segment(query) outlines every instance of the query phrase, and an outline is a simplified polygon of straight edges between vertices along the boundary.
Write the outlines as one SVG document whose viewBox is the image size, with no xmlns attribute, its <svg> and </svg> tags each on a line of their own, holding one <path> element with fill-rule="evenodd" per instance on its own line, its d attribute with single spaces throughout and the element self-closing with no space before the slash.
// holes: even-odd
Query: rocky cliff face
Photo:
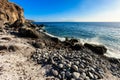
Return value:
<svg viewBox="0 0 120 80">
<path fill-rule="evenodd" d="M 8 22 L 13 23 L 17 20 L 20 20 L 23 24 L 25 21 L 23 11 L 23 9 L 17 5 L 13 3 L 11 3 L 7 0 L 0 0 L 0 20 L 5 21 L 3 22 Z"/>
</svg>

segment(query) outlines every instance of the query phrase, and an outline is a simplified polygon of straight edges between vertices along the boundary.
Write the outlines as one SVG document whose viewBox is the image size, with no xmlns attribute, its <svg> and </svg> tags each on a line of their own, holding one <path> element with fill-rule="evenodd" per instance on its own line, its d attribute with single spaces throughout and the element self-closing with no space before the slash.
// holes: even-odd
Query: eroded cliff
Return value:
<svg viewBox="0 0 120 80">
<path fill-rule="evenodd" d="M 24 15 L 24 13 L 23 8 L 22 8 L 15 4 L 10 2 L 7 0 L 0 0 L 0 19 L 1 21 L 13 23 L 14 22 L 17 20 L 20 20 L 23 24 L 25 22 Z"/>
</svg>

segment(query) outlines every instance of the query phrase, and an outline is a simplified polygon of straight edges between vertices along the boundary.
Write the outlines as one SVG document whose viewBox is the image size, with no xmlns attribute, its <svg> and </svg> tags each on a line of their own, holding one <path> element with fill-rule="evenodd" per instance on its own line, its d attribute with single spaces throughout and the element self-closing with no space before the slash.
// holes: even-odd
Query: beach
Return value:
<svg viewBox="0 0 120 80">
<path fill-rule="evenodd" d="M 4 0 L 2 1 L 4 2 L 0 1 L 0 5 L 2 6 L 0 13 L 0 80 L 120 80 L 120 59 L 112 56 L 107 56 L 105 55 L 109 49 L 103 44 L 92 43 L 88 40 L 83 42 L 81 41 L 85 39 L 75 37 L 71 35 L 65 36 L 60 36 L 56 34 L 52 34 L 50 30 L 50 28 L 48 28 L 46 24 L 35 24 L 37 23 L 30 20 L 25 19 L 23 13 L 23 9 L 15 4 L 13 3 L 8 2 L 8 0 Z M 64 33 L 66 33 L 64 29 L 60 28 L 62 29 L 55 32 Z M 59 26 L 58 24 L 58 26 L 54 26 L 55 28 Z M 74 32 L 69 31 L 73 34 Z M 85 32 L 87 36 L 87 33 L 88 31 Z M 54 29 L 54 31 L 56 30 L 58 29 Z"/>
</svg>

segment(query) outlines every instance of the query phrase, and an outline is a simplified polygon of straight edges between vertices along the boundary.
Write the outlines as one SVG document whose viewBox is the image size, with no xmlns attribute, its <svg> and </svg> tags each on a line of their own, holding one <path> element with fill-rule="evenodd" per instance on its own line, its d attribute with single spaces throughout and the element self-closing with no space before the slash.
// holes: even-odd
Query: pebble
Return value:
<svg viewBox="0 0 120 80">
<path fill-rule="evenodd" d="M 73 78 L 78 79 L 80 77 L 80 73 L 76 72 L 73 72 L 72 74 Z"/>
<path fill-rule="evenodd" d="M 71 74 L 68 70 L 65 74 L 66 74 L 66 77 L 71 78 Z"/>
<path fill-rule="evenodd" d="M 51 70 L 53 75 L 55 76 L 59 76 L 57 75 L 59 74 L 57 70 L 51 69 L 53 70 Z"/>
<path fill-rule="evenodd" d="M 78 71 L 78 66 L 76 65 L 72 65 L 72 69 L 76 71 Z"/>
<path fill-rule="evenodd" d="M 88 76 L 93 79 L 94 77 L 94 75 L 90 72 L 88 72 Z"/>
<path fill-rule="evenodd" d="M 59 64 L 59 68 L 63 69 L 62 68 L 65 66 L 63 64 Z"/>
</svg>

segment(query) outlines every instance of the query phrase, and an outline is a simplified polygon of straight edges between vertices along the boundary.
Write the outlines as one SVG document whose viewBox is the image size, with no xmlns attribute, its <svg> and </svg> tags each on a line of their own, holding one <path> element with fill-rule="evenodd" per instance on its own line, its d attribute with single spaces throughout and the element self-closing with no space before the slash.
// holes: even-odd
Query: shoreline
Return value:
<svg viewBox="0 0 120 80">
<path fill-rule="evenodd" d="M 116 53 L 112 51 L 109 50 L 112 50 L 108 47 L 106 48 L 108 49 L 107 52 L 103 55 L 110 58 L 113 58 L 120 59 L 120 54 Z M 101 45 L 105 45 L 99 42 L 96 42 L 92 40 L 88 40 L 87 38 L 87 40 L 79 38 L 80 39 L 76 39 L 78 40 L 83 44 L 90 42 L 88 43 L 90 44 Z M 66 40 L 64 39 L 66 38 L 62 37 L 55 36 L 47 32 L 39 31 L 51 37 L 54 37 L 59 39 L 59 40 L 64 42 Z M 68 38 L 71 39 L 73 38 Z"/>
<path fill-rule="evenodd" d="M 33 64 L 36 64 L 34 67 L 37 68 L 37 66 L 36 65 L 44 66 L 42 68 L 41 66 L 40 72 L 41 70 L 45 71 L 38 77 L 44 78 L 41 80 L 54 79 L 73 79 L 71 78 L 76 79 L 101 79 L 106 80 L 104 79 L 108 76 L 114 78 L 115 80 L 120 78 L 120 75 L 116 75 L 120 73 L 113 70 L 119 69 L 119 60 L 112 58 L 108 58 L 100 54 L 95 53 L 89 49 L 86 48 L 85 45 L 81 44 L 80 43 L 77 39 L 71 39 L 73 38 L 64 41 L 60 41 L 56 36 L 51 36 L 51 34 L 38 31 L 39 29 L 38 30 L 39 27 L 33 24 L 29 23 L 26 23 L 28 24 L 23 26 L 18 28 L 19 29 L 14 30 L 14 26 L 13 28 L 8 27 L 4 29 L 6 35 L 10 35 L 10 40 L 6 40 L 7 39 L 9 39 L 7 37 L 5 38 L 3 31 L 1 35 L 1 41 L 5 39 L 7 43 L 2 42 L 4 43 L 1 44 L 6 44 L 5 46 L 9 47 L 2 50 L 2 51 L 6 53 L 5 55 L 3 52 L 3 56 L 10 55 L 7 53 L 11 53 L 12 56 L 16 55 L 16 53 L 19 58 L 21 53 L 22 57 L 26 58 L 28 59 L 28 63 L 32 61 Z M 99 46 L 90 44 L 92 46 L 100 47 L 104 49 L 105 49 L 103 46 Z M 35 74 L 29 75 L 31 76 L 35 75 L 39 72 L 35 71 L 34 70 Z M 34 28 L 30 26 L 28 27 L 27 25 L 30 24 L 35 27 Z M 16 42 L 16 45 L 12 45 L 11 41 L 12 42 Z M 117 69 L 111 69 L 111 68 L 113 66 Z M 35 80 L 38 80 L 37 77 L 34 77 Z M 102 74 L 98 72 L 102 70 Z M 12 48 L 10 47 L 9 42 L 12 46 Z M 98 71 L 96 71 L 98 67 L 99 68 Z M 12 61 L 12 58 L 9 59 Z M 18 57 L 18 61 L 19 63 L 19 59 Z M 3 47 L 3 45 L 0 45 L 1 46 Z M 26 64 L 26 61 L 25 63 L 22 64 Z M 85 44 L 88 45 L 90 45 L 89 44 Z M 70 65 L 65 65 L 68 64 Z M 32 64 L 31 67 L 33 66 Z M 26 52 L 27 50 L 27 54 Z M 116 67 L 115 65 L 116 63 Z M 108 74 L 109 72 L 109 76 Z M 64 74 L 64 78 L 63 76 Z M 52 79 L 51 77 L 52 75 Z"/>
</svg>

